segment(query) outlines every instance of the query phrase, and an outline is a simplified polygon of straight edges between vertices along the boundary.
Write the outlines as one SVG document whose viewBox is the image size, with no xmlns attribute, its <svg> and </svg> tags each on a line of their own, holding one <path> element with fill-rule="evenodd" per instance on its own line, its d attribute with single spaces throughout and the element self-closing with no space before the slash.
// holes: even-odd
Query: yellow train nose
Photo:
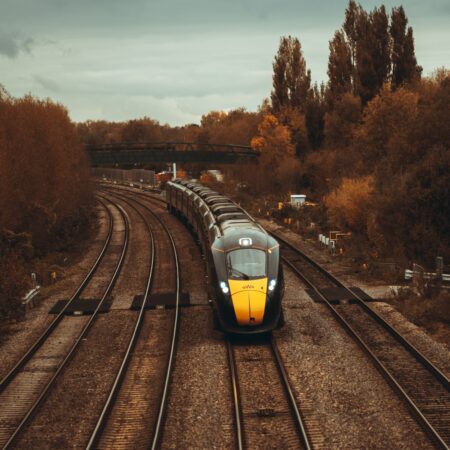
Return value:
<svg viewBox="0 0 450 450">
<path fill-rule="evenodd" d="M 267 284 L 267 278 L 255 280 L 228 280 L 230 288 L 230 292 L 235 313 L 237 321 L 239 325 L 257 325 L 261 324 L 264 318 L 264 314 L 266 302 Z"/>
</svg>

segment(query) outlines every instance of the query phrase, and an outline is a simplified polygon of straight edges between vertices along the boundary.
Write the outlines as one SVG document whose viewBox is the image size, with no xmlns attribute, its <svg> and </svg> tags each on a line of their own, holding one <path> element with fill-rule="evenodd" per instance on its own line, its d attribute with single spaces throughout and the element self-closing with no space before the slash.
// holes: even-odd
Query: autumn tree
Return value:
<svg viewBox="0 0 450 450">
<path fill-rule="evenodd" d="M 371 43 L 371 56 L 373 61 L 375 76 L 375 86 L 372 97 L 378 92 L 386 81 L 388 81 L 391 69 L 391 37 L 389 33 L 389 19 L 383 4 L 380 8 L 376 8 L 369 14 L 373 36 L 373 40 Z"/>
<path fill-rule="evenodd" d="M 309 152 L 302 158 L 298 175 L 298 186 L 301 187 L 303 192 L 310 194 L 314 198 L 324 195 L 328 192 L 329 182 L 334 180 L 337 175 L 336 169 L 340 156 L 337 150 L 327 148 L 327 149 L 318 150 L 313 152 Z"/>
<path fill-rule="evenodd" d="M 411 82 L 420 78 L 422 69 L 417 63 L 415 55 L 413 32 L 412 27 L 407 27 L 408 21 L 402 6 L 398 8 L 393 8 L 390 30 L 392 38 L 392 84 L 393 88 L 397 88 L 403 84 Z"/>
<path fill-rule="evenodd" d="M 261 152 L 259 167 L 256 177 L 253 177 L 255 186 L 259 191 L 266 190 L 270 192 L 274 192 L 278 189 L 286 190 L 291 186 L 294 180 L 298 167 L 297 161 L 295 157 L 295 148 L 291 140 L 291 134 L 289 128 L 279 122 L 276 116 L 269 114 L 264 116 L 262 121 L 258 128 L 258 135 L 252 139 L 251 147 Z"/>
<path fill-rule="evenodd" d="M 329 53 L 328 69 L 327 73 L 329 78 L 327 89 L 327 99 L 328 107 L 331 109 L 335 100 L 344 94 L 352 91 L 353 66 L 352 59 L 352 50 L 350 45 L 346 40 L 343 31 L 336 31 L 334 37 L 329 43 L 330 55 Z"/>
<path fill-rule="evenodd" d="M 261 114 L 246 111 L 245 108 L 238 108 L 227 112 L 223 111 L 213 111 L 201 117 L 201 130 L 208 132 L 208 142 L 218 144 L 226 144 L 249 145 L 251 140 L 257 133 L 258 129 L 258 125 L 261 119 Z"/>
<path fill-rule="evenodd" d="M 437 147 L 450 148 L 450 122 L 448 119 L 448 115 L 450 100 L 450 70 L 443 69 L 439 69 L 429 78 L 421 81 L 418 87 L 415 91 L 419 90 L 419 110 L 416 123 L 413 127 L 411 141 L 413 141 L 417 150 L 419 156 L 425 155 L 430 147 Z"/>
<path fill-rule="evenodd" d="M 70 121 L 67 111 L 60 105 L 47 101 L 37 100 L 30 96 L 19 99 L 11 99 L 0 103 L 0 153 L 2 157 L 0 168 L 0 226 L 17 233 L 26 232 L 30 233 L 35 251 L 41 253 L 64 244 L 70 230 L 64 228 L 77 221 L 81 212 L 81 205 L 89 203 L 90 197 L 89 169 L 87 158 L 78 140 L 75 127 Z"/>
<path fill-rule="evenodd" d="M 81 145 L 74 125 L 70 120 L 65 108 L 48 100 L 42 101 L 29 96 L 18 99 L 0 94 L 0 274 L 0 319 L 11 312 L 12 307 L 18 307 L 29 282 L 29 274 L 32 270 L 34 258 L 43 256 L 52 251 L 61 251 L 87 235 L 92 195 L 88 160 Z"/>
<path fill-rule="evenodd" d="M 411 151 L 410 140 L 410 133 L 416 122 L 418 111 L 418 95 L 406 89 L 399 89 L 393 93 L 387 84 L 379 94 L 365 107 L 362 123 L 355 133 L 355 150 L 360 154 L 360 169 L 366 171 L 373 171 L 376 165 L 381 164 L 385 158 L 396 159 L 400 165 L 407 162 Z"/>
<path fill-rule="evenodd" d="M 364 104 L 376 95 L 383 84 L 388 78 L 390 67 L 390 42 L 388 26 L 388 20 L 384 6 L 376 8 L 369 14 L 360 7 L 356 22 L 357 35 L 356 48 L 355 73 L 356 78 L 354 81 L 356 91 Z"/>
<path fill-rule="evenodd" d="M 399 261 L 412 260 L 433 267 L 436 255 L 442 256 L 448 261 L 450 257 L 450 217 L 448 213 L 450 206 L 450 153 L 446 147 L 432 147 L 418 163 L 405 165 L 402 172 L 397 173 L 395 177 L 378 172 L 377 189 L 377 194 L 372 206 L 372 220 L 369 226 L 369 238 L 376 247 L 381 255 L 396 257 Z"/>
<path fill-rule="evenodd" d="M 356 4 L 355 0 L 349 0 L 349 2 L 345 12 L 345 18 L 344 22 L 343 27 L 350 51 L 351 63 L 351 69 L 352 89 L 354 94 L 358 93 L 357 92 L 356 60 L 357 55 L 357 51 L 358 35 L 358 23 L 359 17 L 362 13 L 362 7 Z"/>
<path fill-rule="evenodd" d="M 360 122 L 362 111 L 361 102 L 359 97 L 348 92 L 336 99 L 333 109 L 325 114 L 324 124 L 324 129 L 325 141 L 328 147 L 345 148 L 347 152 L 353 140 L 353 134 Z"/>
<path fill-rule="evenodd" d="M 281 37 L 277 55 L 275 57 L 273 64 L 273 89 L 271 95 L 271 102 L 273 111 L 278 112 L 283 107 L 289 104 L 289 96 L 286 78 L 286 74 L 288 65 L 288 51 L 289 53 L 287 38 Z"/>
<path fill-rule="evenodd" d="M 344 178 L 337 189 L 333 190 L 330 194 L 325 197 L 324 202 L 328 209 L 329 223 L 340 228 L 360 233 L 365 233 L 367 228 L 367 219 L 371 201 L 370 197 L 373 191 L 373 177 L 369 176 L 358 179 L 352 179 Z"/>
<path fill-rule="evenodd" d="M 283 36 L 280 40 L 279 48 L 273 63 L 273 89 L 271 95 L 272 109 L 275 114 L 279 113 L 284 107 L 299 109 L 304 112 L 311 83 L 311 75 L 310 71 L 306 69 L 306 64 L 301 47 L 300 40 L 291 36 Z"/>
<path fill-rule="evenodd" d="M 355 149 L 365 164 L 360 168 L 373 174 L 376 193 L 373 200 L 368 228 L 368 238 L 380 255 L 393 256 L 400 260 L 411 259 L 431 266 L 436 255 L 450 258 L 450 217 L 448 213 L 450 197 L 450 126 L 448 120 L 448 105 L 450 101 L 450 77 L 445 75 L 439 79 L 423 80 L 415 91 L 402 87 L 393 92 L 387 86 L 366 106 L 363 123 L 356 132 Z"/>
<path fill-rule="evenodd" d="M 306 115 L 298 109 L 288 108 L 283 108 L 277 116 L 278 121 L 289 129 L 291 138 L 291 143 L 295 149 L 295 154 L 298 156 L 304 154 L 309 147 L 308 136 L 308 131 L 306 121 Z"/>
<path fill-rule="evenodd" d="M 251 146 L 255 149 L 259 150 L 266 161 L 273 166 L 277 166 L 277 160 L 295 156 L 295 150 L 291 142 L 290 132 L 289 128 L 281 124 L 275 116 L 270 114 L 263 117 L 262 121 L 258 128 L 259 135 L 251 140 Z"/>
<path fill-rule="evenodd" d="M 393 87 L 398 86 L 405 82 L 412 81 L 420 76 L 421 69 L 417 64 L 414 52 L 414 42 L 411 28 L 406 29 L 407 19 L 402 7 L 393 9 L 390 24 L 388 15 L 384 6 L 376 7 L 369 13 L 353 0 L 350 0 L 345 13 L 345 18 L 342 30 L 337 31 L 330 43 L 330 53 L 328 67 L 329 82 L 328 87 L 328 106 L 332 108 L 334 99 L 347 91 L 360 96 L 364 105 L 377 94 L 385 82 L 392 79 Z"/>
<path fill-rule="evenodd" d="M 322 84 L 320 89 L 316 83 L 313 88 L 311 88 L 309 93 L 306 106 L 305 119 L 308 141 L 312 149 L 318 149 L 322 144 L 324 136 L 324 118 L 326 110 L 325 89 L 324 85 Z M 301 154 L 301 151 L 296 154 Z"/>
<path fill-rule="evenodd" d="M 154 120 L 147 117 L 143 117 L 145 118 L 139 119 L 131 120 L 125 123 L 121 131 L 121 135 L 122 141 L 129 142 L 157 142 L 162 140 L 161 126 L 160 126 L 159 122 Z"/>
<path fill-rule="evenodd" d="M 228 111 L 212 111 L 202 116 L 200 126 L 192 125 L 185 130 L 184 139 L 192 142 L 218 144 L 250 145 L 251 140 L 258 132 L 258 126 L 261 119 L 262 113 L 258 112 L 249 112 L 242 108 L 238 108 Z M 232 167 L 228 165 L 213 167 L 221 170 L 229 180 L 239 181 L 246 178 L 247 167 L 236 165 Z M 193 171 L 197 174 L 202 171 L 212 167 L 208 164 L 193 164 L 188 166 L 189 170 Z"/>
<path fill-rule="evenodd" d="M 124 124 L 119 122 L 110 122 L 102 120 L 94 121 L 89 120 L 84 122 L 76 124 L 76 126 L 78 135 L 81 142 L 86 145 L 98 146 L 104 144 L 108 144 L 120 142 L 122 139 L 121 132 Z"/>
</svg>

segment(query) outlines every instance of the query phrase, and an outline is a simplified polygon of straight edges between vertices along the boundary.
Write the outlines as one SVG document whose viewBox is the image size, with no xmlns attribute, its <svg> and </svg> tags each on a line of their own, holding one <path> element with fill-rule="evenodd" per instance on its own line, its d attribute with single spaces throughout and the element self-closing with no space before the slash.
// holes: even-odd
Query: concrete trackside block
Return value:
<svg viewBox="0 0 450 450">
<path fill-rule="evenodd" d="M 99 303 L 101 299 L 75 299 L 70 305 L 65 312 L 65 315 L 88 315 L 93 314 Z M 51 309 L 48 314 L 59 314 L 67 304 L 68 300 L 59 300 Z M 99 310 L 100 313 L 107 313 L 110 309 L 110 302 L 105 301 Z"/>
<path fill-rule="evenodd" d="M 175 293 L 163 293 L 159 294 L 155 294 L 148 297 L 145 305 L 145 309 L 155 309 L 159 307 L 166 309 L 170 309 L 175 307 L 176 299 Z M 140 310 L 143 300 L 144 295 L 136 295 L 133 300 L 130 310 Z M 189 293 L 180 293 L 180 306 L 185 307 L 190 305 L 190 298 Z"/>
</svg>

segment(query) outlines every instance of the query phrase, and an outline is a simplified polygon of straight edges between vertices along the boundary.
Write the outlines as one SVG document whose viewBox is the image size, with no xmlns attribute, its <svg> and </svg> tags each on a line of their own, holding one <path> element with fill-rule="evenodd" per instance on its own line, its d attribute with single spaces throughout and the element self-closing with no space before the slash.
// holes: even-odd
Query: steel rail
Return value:
<svg viewBox="0 0 450 450">
<path fill-rule="evenodd" d="M 295 397 L 291 387 L 289 379 L 280 354 L 272 337 L 271 339 L 271 349 L 275 358 L 276 363 L 288 400 L 291 409 L 294 417 L 299 434 L 304 445 L 307 450 L 312 448 Z M 240 408 L 239 386 L 236 365 L 232 345 L 229 339 L 226 339 L 227 350 L 229 363 L 232 386 L 234 406 L 234 414 L 236 429 L 237 445 L 239 450 L 244 449 L 243 426 L 242 416 Z M 138 194 L 148 200 L 153 200 L 165 204 L 165 201 L 156 197 L 139 192 Z"/>
<path fill-rule="evenodd" d="M 403 336 L 390 324 L 370 307 L 359 295 L 352 291 L 343 283 L 319 264 L 276 233 L 272 233 L 278 240 L 302 256 L 306 261 L 312 265 L 337 286 L 346 290 L 351 296 L 367 313 L 384 327 L 389 333 L 412 353 L 428 370 L 432 372 L 435 377 L 439 379 L 441 383 L 445 386 L 447 390 L 450 390 L 450 381 L 448 377 L 427 358 L 411 343 Z"/>
<path fill-rule="evenodd" d="M 280 354 L 277 346 L 272 335 L 270 341 L 271 348 L 275 358 L 277 365 L 278 370 L 283 383 L 284 388 L 288 398 L 291 409 L 295 418 L 296 425 L 302 441 L 304 446 L 306 450 L 311 450 L 312 447 L 308 437 L 305 425 L 296 401 L 295 396 L 291 387 L 290 381 Z"/>
<path fill-rule="evenodd" d="M 342 324 L 351 337 L 353 337 L 366 354 L 370 357 L 381 374 L 395 391 L 399 394 L 425 432 L 439 448 L 450 450 L 446 443 L 421 411 L 414 401 L 402 387 L 389 370 L 373 352 L 361 337 L 320 291 L 293 263 L 283 256 L 283 260 L 303 282 L 319 296 L 331 311 L 336 319 Z M 318 264 L 305 255 L 302 251 L 279 236 L 275 233 L 272 233 L 279 241 L 288 246 L 298 254 L 303 257 L 325 275 L 330 275 L 330 279 L 334 277 Z M 339 287 L 345 287 L 342 283 Z M 352 295 L 354 292 L 349 291 Z"/>
<path fill-rule="evenodd" d="M 154 450 L 158 449 L 162 437 L 163 425 L 166 411 L 171 378 L 176 354 L 176 348 L 178 339 L 179 321 L 180 281 L 181 274 L 180 272 L 178 256 L 174 240 L 167 227 L 159 217 L 155 215 L 167 233 L 170 239 L 176 267 L 176 294 L 175 311 L 170 351 L 167 366 L 163 391 L 158 415 L 155 427 L 151 448 Z"/>
<path fill-rule="evenodd" d="M 101 307 L 111 292 L 115 285 L 123 265 L 128 246 L 129 236 L 129 223 L 125 211 L 118 205 L 114 205 L 119 211 L 125 223 L 125 236 L 121 254 L 113 275 L 102 297 L 90 318 L 85 325 L 62 362 L 58 367 L 53 375 L 36 400 L 21 421 L 3 448 L 3 450 L 9 449 L 14 445 L 26 426 L 34 416 L 38 409 L 43 403 L 55 381 L 58 377 L 62 370 L 70 360 L 81 342 L 93 323 Z"/>
<path fill-rule="evenodd" d="M 145 313 L 145 307 L 153 280 L 155 256 L 154 234 L 145 216 L 135 207 L 131 203 L 127 202 L 129 206 L 135 210 L 142 219 L 150 236 L 151 251 L 150 258 L 150 263 L 144 296 L 139 312 L 134 329 L 120 367 L 114 381 L 108 397 L 86 447 L 86 449 L 91 449 L 96 447 L 105 428 L 110 413 L 112 409 L 127 370 L 130 360 L 141 330 Z"/>
<path fill-rule="evenodd" d="M 236 432 L 237 446 L 238 450 L 243 450 L 244 446 L 243 431 L 243 423 L 240 403 L 239 388 L 237 370 L 234 355 L 233 349 L 231 344 L 229 338 L 226 338 L 226 342 L 229 365 L 232 388 L 233 396 L 234 412 L 234 416 L 236 428 Z"/>
<path fill-rule="evenodd" d="M 264 336 L 264 340 L 268 339 L 267 344 L 270 348 L 284 393 L 292 415 L 298 435 L 303 445 L 306 450 L 311 450 L 312 448 L 309 438 L 307 434 L 306 428 L 294 395 L 289 378 L 282 359 L 272 334 L 271 333 Z M 242 414 L 240 396 L 239 379 L 236 361 L 234 354 L 234 349 L 231 336 L 227 336 L 225 339 L 226 342 L 233 398 L 233 406 L 236 429 L 237 445 L 238 449 L 241 450 L 246 447 L 245 442 L 245 434 L 244 432 L 245 426 Z"/>
<path fill-rule="evenodd" d="M 157 215 L 146 205 L 132 198 L 117 193 L 115 194 L 111 194 L 119 198 L 125 197 L 126 199 L 131 200 L 140 205 L 150 212 L 159 222 L 167 234 L 171 243 L 172 251 L 174 257 L 176 272 L 176 295 L 174 319 L 170 347 L 164 380 L 163 388 L 157 417 L 152 438 L 151 449 L 155 450 L 159 448 L 162 437 L 164 423 L 170 385 L 176 353 L 179 327 L 179 309 L 181 280 L 180 279 L 181 274 L 179 265 L 179 261 L 175 242 L 168 228 L 158 215 Z"/>
<path fill-rule="evenodd" d="M 134 191 L 130 190 L 127 186 L 123 185 L 115 185 L 111 186 L 111 185 L 100 184 L 101 188 L 109 192 L 119 191 L 123 191 L 120 193 L 127 193 L 140 196 L 148 200 L 153 200 L 159 203 L 164 204 L 160 206 L 167 205 L 166 201 L 164 199 L 151 194 L 147 191 L 138 190 Z M 123 186 L 124 187 L 119 187 L 119 186 Z M 113 187 L 116 186 L 118 187 Z"/>
<path fill-rule="evenodd" d="M 103 246 L 93 265 L 84 279 L 60 312 L 41 335 L 16 364 L 0 382 L 0 395 L 20 371 L 36 352 L 40 348 L 63 318 L 66 311 L 73 302 L 78 299 L 93 276 L 104 256 L 111 239 L 113 231 L 113 221 L 111 213 L 104 203 L 98 199 L 107 212 L 109 220 L 109 227 L 107 237 Z"/>
</svg>

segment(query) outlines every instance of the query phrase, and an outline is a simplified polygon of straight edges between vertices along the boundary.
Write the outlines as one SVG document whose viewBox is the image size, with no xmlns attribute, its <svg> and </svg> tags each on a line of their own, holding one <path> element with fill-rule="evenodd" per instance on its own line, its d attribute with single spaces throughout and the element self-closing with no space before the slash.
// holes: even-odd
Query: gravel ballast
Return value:
<svg viewBox="0 0 450 450">
<path fill-rule="evenodd" d="M 175 368 L 172 379 L 167 415 L 161 447 L 167 449 L 190 448 L 215 449 L 235 448 L 235 439 L 232 397 L 226 350 L 221 333 L 214 331 L 210 308 L 206 307 L 183 308 L 180 326 L 180 336 Z"/>
<path fill-rule="evenodd" d="M 65 270 L 65 277 L 55 284 L 41 289 L 40 299 L 35 307 L 27 311 L 24 319 L 10 325 L 7 334 L 1 337 L 0 344 L 0 379 L 4 376 L 22 356 L 26 351 L 43 332 L 55 317 L 47 313 L 58 300 L 70 298 L 73 293 L 89 271 L 98 256 L 106 238 L 108 227 L 108 221 L 106 213 L 103 207 L 99 206 L 95 209 L 97 213 L 98 228 L 91 241 L 81 244 L 79 255 L 74 257 L 74 264 Z"/>
<path fill-rule="evenodd" d="M 307 429 L 313 431 L 313 446 L 320 448 L 432 448 L 427 438 L 413 419 L 406 408 L 357 345 L 337 323 L 325 306 L 312 301 L 303 290 L 302 285 L 290 270 L 285 270 L 286 290 L 284 305 L 286 323 L 285 327 L 275 333 L 278 345 L 297 398 L 300 408 L 306 407 L 305 416 Z"/>
</svg>

